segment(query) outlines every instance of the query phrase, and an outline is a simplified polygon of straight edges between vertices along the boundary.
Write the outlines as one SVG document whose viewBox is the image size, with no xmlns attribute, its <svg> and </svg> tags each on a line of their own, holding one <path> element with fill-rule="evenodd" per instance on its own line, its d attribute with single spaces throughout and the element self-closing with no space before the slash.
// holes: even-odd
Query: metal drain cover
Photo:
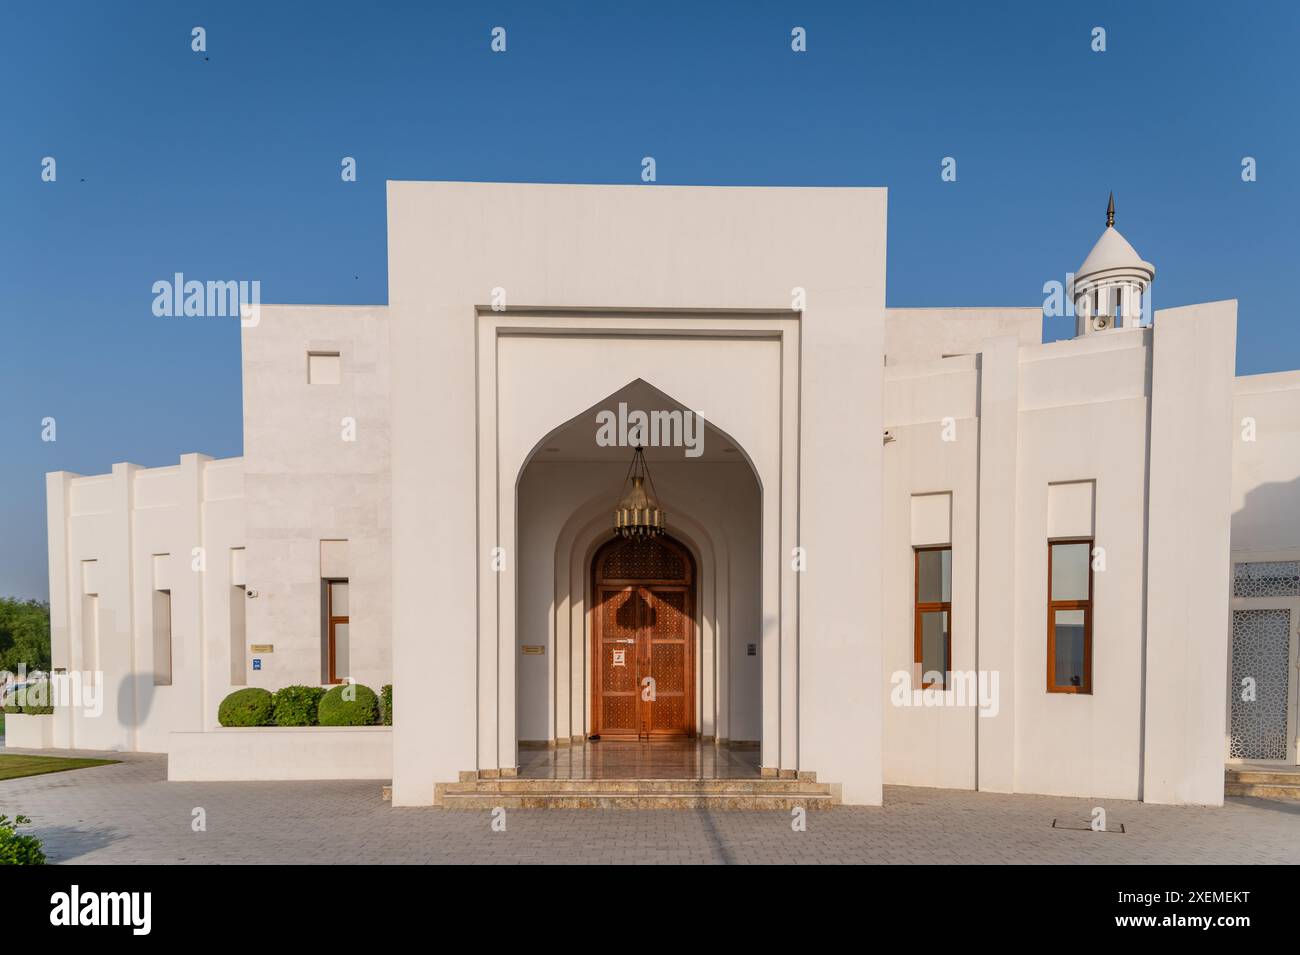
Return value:
<svg viewBox="0 0 1300 955">
<path fill-rule="evenodd" d="M 1054 818 L 1051 827 L 1055 829 L 1078 831 L 1093 831 L 1101 833 L 1126 834 L 1125 824 L 1109 825 L 1106 829 L 1094 830 L 1090 820 L 1080 821 L 1075 820 Z"/>
</svg>

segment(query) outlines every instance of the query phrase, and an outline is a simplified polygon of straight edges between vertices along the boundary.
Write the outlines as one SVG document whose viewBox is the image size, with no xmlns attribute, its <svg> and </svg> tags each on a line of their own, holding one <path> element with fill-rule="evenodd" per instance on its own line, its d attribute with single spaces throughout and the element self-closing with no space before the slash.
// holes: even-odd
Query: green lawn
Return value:
<svg viewBox="0 0 1300 955">
<path fill-rule="evenodd" d="M 72 758 L 20 755 L 0 755 L 0 780 L 4 780 L 111 764 L 118 760 L 79 758 Z"/>
</svg>

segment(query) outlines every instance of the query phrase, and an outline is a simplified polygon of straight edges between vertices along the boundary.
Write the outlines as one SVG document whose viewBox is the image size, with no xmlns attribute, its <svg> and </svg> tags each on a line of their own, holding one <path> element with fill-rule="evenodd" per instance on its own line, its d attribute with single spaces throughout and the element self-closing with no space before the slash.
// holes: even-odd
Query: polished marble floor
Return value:
<svg viewBox="0 0 1300 955">
<path fill-rule="evenodd" d="M 756 747 L 736 747 L 692 740 L 652 741 L 625 741 L 605 740 L 552 749 L 519 749 L 519 777 L 536 779 L 758 779 L 760 750 Z"/>
</svg>

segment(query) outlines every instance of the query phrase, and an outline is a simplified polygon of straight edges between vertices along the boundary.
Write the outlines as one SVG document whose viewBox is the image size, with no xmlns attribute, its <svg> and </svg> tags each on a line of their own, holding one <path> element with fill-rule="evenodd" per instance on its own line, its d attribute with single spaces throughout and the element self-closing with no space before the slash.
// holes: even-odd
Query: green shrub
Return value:
<svg viewBox="0 0 1300 955">
<path fill-rule="evenodd" d="M 372 725 L 378 721 L 378 702 L 376 696 L 370 688 L 359 684 L 346 684 L 330 689 L 321 699 L 318 710 L 319 726 L 355 726 Z"/>
<path fill-rule="evenodd" d="M 273 693 L 273 721 L 275 725 L 285 727 L 315 725 L 317 721 L 319 704 L 326 691 L 321 687 L 301 685 L 290 685 Z"/>
<path fill-rule="evenodd" d="M 14 715 L 23 713 L 22 706 L 19 705 L 16 693 L 11 693 L 4 698 L 2 709 L 4 713 Z"/>
<path fill-rule="evenodd" d="M 383 725 L 388 726 L 393 726 L 393 688 L 391 684 L 381 686 L 380 702 L 381 720 Z"/>
<path fill-rule="evenodd" d="M 271 726 L 273 709 L 272 694 L 265 689 L 250 687 L 232 692 L 220 703 L 218 715 L 220 725 L 225 727 Z"/>
<path fill-rule="evenodd" d="M 42 850 L 42 842 L 34 836 L 17 834 L 17 826 L 29 824 L 31 820 L 27 816 L 19 815 L 12 821 L 5 815 L 0 815 L 0 865 L 42 865 L 46 863 L 46 857 Z"/>
<path fill-rule="evenodd" d="M 27 689 L 22 712 L 27 715 L 51 715 L 54 711 L 51 687 L 48 682 L 42 682 L 31 685 Z"/>
</svg>

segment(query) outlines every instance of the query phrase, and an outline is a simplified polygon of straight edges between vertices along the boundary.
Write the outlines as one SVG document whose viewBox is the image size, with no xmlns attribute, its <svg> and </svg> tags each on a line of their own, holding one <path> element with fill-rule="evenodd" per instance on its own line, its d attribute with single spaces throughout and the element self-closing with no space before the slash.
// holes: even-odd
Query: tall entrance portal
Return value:
<svg viewBox="0 0 1300 955">
<path fill-rule="evenodd" d="M 592 732 L 604 739 L 679 738 L 696 736 L 694 696 L 697 629 L 695 621 L 695 577 L 692 558 L 687 549 L 671 538 L 643 539 L 615 539 L 598 550 L 593 559 L 592 662 Z"/>
</svg>

